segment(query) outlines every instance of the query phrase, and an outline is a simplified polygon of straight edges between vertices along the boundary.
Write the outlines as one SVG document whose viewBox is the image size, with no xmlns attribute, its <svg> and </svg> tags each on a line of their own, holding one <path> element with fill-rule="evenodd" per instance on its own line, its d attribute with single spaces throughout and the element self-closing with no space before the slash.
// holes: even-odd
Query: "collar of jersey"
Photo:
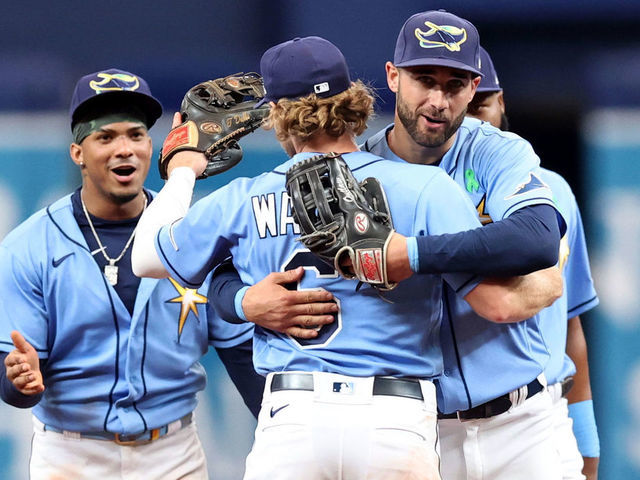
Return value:
<svg viewBox="0 0 640 480">
<path fill-rule="evenodd" d="M 379 159 L 380 157 L 377 156 L 368 152 L 359 151 L 342 154 L 342 156 L 348 163 L 351 169 L 357 168 L 368 163 Z M 274 172 L 281 173 L 285 173 L 291 166 L 300 161 L 321 154 L 316 152 L 303 152 L 295 155 L 288 161 L 275 168 Z"/>
</svg>

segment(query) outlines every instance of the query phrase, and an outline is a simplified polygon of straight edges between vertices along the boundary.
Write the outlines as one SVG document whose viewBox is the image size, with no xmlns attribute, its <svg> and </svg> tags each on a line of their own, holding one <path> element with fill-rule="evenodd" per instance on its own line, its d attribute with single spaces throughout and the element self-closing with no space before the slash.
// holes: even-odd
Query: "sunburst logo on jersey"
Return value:
<svg viewBox="0 0 640 480">
<path fill-rule="evenodd" d="M 424 23 L 429 28 L 426 32 L 418 28 L 415 29 L 414 33 L 422 48 L 434 48 L 443 47 L 450 51 L 455 52 L 460 51 L 460 45 L 464 43 L 467 39 L 467 33 L 465 29 L 449 25 L 437 25 L 432 22 L 428 21 Z"/>
<path fill-rule="evenodd" d="M 169 300 L 165 303 L 181 303 L 178 327 L 178 339 L 180 339 L 184 325 L 189 314 L 189 312 L 193 312 L 199 322 L 199 316 L 197 308 L 197 304 L 204 304 L 208 303 L 207 297 L 199 294 L 196 289 L 185 288 L 172 278 L 170 276 L 169 280 L 179 294 L 179 296 Z"/>
</svg>

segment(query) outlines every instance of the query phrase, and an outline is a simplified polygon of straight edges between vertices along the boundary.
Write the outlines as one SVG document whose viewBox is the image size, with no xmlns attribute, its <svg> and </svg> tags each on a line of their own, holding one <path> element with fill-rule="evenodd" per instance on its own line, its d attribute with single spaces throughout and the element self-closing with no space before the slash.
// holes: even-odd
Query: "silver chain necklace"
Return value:
<svg viewBox="0 0 640 480">
<path fill-rule="evenodd" d="M 94 256 L 99 250 L 108 263 L 104 268 L 104 274 L 109 284 L 115 286 L 118 281 L 118 266 L 115 264 L 122 259 L 133 240 L 137 228 L 137 224 L 123 249 L 117 258 L 110 258 L 106 253 L 106 249 L 101 242 L 91 220 L 81 193 L 80 196 L 82 208 L 93 235 L 100 249 L 90 253 Z M 147 205 L 147 197 L 143 192 L 144 200 L 143 213 Z"/>
</svg>

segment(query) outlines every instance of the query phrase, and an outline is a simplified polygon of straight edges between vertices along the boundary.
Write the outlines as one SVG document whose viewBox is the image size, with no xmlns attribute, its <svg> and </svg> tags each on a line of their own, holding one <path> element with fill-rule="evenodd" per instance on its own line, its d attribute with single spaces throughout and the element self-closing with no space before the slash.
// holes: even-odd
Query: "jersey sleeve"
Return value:
<svg viewBox="0 0 640 480">
<path fill-rule="evenodd" d="M 525 206 L 539 204 L 548 204 L 555 207 L 553 202 L 551 189 L 542 179 L 540 168 L 540 160 L 529 143 L 520 137 L 514 136 L 510 140 L 494 143 L 491 139 L 496 137 L 490 137 L 478 151 L 475 157 L 476 162 L 483 162 L 475 168 L 475 172 L 486 191 L 486 211 L 494 221 L 498 221 L 508 216 L 517 210 Z"/>
<path fill-rule="evenodd" d="M 567 236 L 568 247 L 566 263 L 563 267 L 563 272 L 565 277 L 567 294 L 567 319 L 581 314 L 595 307 L 599 302 L 591 274 L 582 220 L 577 203 L 572 194 L 571 203 L 573 211 L 571 216 L 570 227 Z M 560 260 L 562 263 L 562 250 Z"/>
<path fill-rule="evenodd" d="M 476 228 L 481 226 L 475 208 L 467 195 L 443 170 L 432 180 L 422 192 L 417 206 L 416 223 L 419 227 L 418 235 L 422 232 L 426 235 L 438 235 L 463 231 Z M 463 296 L 473 289 L 480 281 L 480 277 L 465 273 L 443 273 L 443 278 L 455 291 Z"/>
<path fill-rule="evenodd" d="M 12 330 L 18 330 L 36 350 L 40 358 L 48 358 L 47 342 L 49 321 L 43 295 L 42 279 L 38 268 L 32 264 L 28 255 L 22 258 L 15 252 L 4 246 L 0 246 L 0 298 L 0 351 L 11 352 L 14 348 L 10 335 Z"/>
<path fill-rule="evenodd" d="M 188 211 L 185 217 L 161 228 L 156 238 L 155 244 L 158 255 L 163 264 L 171 276 L 190 288 L 197 288 L 204 282 L 207 275 L 217 265 L 230 256 L 230 243 L 229 239 L 234 229 L 230 218 L 229 207 L 234 204 L 233 196 L 224 194 L 230 190 L 222 188 L 195 203 Z"/>
</svg>

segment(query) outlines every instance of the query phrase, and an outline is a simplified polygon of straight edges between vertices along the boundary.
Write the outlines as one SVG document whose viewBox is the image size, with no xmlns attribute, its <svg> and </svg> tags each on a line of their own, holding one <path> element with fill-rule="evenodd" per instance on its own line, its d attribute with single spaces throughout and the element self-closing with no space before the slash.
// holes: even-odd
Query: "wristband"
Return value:
<svg viewBox="0 0 640 480">
<path fill-rule="evenodd" d="M 584 457 L 596 458 L 600 456 L 600 450 L 599 439 L 595 419 L 592 399 L 579 402 L 568 405 L 569 415 L 573 420 L 573 429 L 577 442 L 580 453 Z"/>
<path fill-rule="evenodd" d="M 244 321 L 247 322 L 247 319 L 242 308 L 242 302 L 245 295 L 249 287 L 248 286 L 244 286 L 236 292 L 234 300 L 234 304 L 237 316 Z"/>
</svg>

